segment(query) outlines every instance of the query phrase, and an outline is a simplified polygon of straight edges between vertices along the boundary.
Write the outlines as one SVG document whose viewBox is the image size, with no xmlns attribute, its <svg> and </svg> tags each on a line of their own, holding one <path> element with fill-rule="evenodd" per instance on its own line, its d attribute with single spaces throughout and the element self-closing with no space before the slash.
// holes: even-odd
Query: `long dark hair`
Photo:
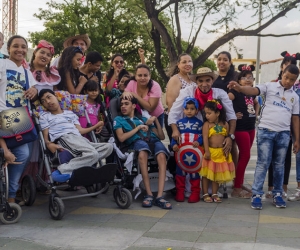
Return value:
<svg viewBox="0 0 300 250">
<path fill-rule="evenodd" d="M 207 108 L 215 112 L 219 112 L 220 113 L 219 118 L 219 122 L 226 123 L 226 111 L 224 107 L 219 99 L 214 99 L 216 100 L 209 101 L 208 100 L 204 106 L 204 108 Z M 204 121 L 207 121 L 206 116 L 204 116 Z M 218 107 L 220 104 L 222 108 L 220 110 Z"/>
<path fill-rule="evenodd" d="M 234 79 L 235 69 L 234 65 L 232 63 L 232 58 L 230 53 L 226 51 L 223 51 L 221 52 L 216 56 L 219 57 L 219 55 L 223 54 L 227 56 L 227 57 L 231 63 L 231 64 L 227 73 L 224 79 L 224 83 L 225 82 L 229 81 L 228 82 Z"/>
<path fill-rule="evenodd" d="M 99 94 L 95 100 L 94 100 L 96 104 L 100 104 L 101 106 L 102 102 L 102 99 L 100 95 L 101 91 L 100 93 L 100 88 L 98 83 L 92 80 L 88 80 L 84 87 L 84 89 L 85 93 L 87 94 L 86 92 L 89 91 L 98 91 L 99 93 Z"/>
<path fill-rule="evenodd" d="M 80 47 L 71 46 L 64 49 L 64 50 L 60 58 L 58 65 L 58 71 L 61 77 L 61 80 L 57 87 L 60 90 L 66 90 L 66 74 L 69 73 L 71 78 L 72 83 L 76 86 L 78 85 L 79 77 L 79 71 L 74 69 L 72 64 L 72 60 L 76 54 L 77 53 L 81 53 L 79 54 L 83 55 L 83 53 Z"/>
<path fill-rule="evenodd" d="M 35 69 L 33 61 L 35 60 L 36 55 L 35 55 L 37 51 L 38 51 L 42 48 L 36 48 L 33 53 L 32 57 L 30 61 L 30 70 L 32 73 Z M 48 77 L 51 75 L 50 68 L 51 59 L 47 65 L 46 64 L 46 68 L 45 72 Z M 52 56 L 53 58 L 53 55 Z"/>
<path fill-rule="evenodd" d="M 111 59 L 111 66 L 108 72 L 107 73 L 107 78 L 106 78 L 108 82 L 111 79 L 114 74 L 114 67 L 112 65 L 114 61 L 114 59 L 117 57 L 121 57 L 124 61 L 124 58 L 122 54 L 118 53 L 117 53 L 113 55 Z M 129 74 L 126 70 L 125 68 L 124 68 L 120 71 L 119 76 L 117 80 L 118 82 L 121 78 L 120 77 L 121 74 L 121 76 L 125 74 Z"/>
<path fill-rule="evenodd" d="M 144 68 L 148 70 L 149 74 L 151 74 L 151 71 L 149 67 L 145 64 L 140 64 L 136 67 L 135 72 L 136 75 L 137 70 L 141 68 Z M 148 93 L 150 93 L 153 85 L 153 81 L 150 77 L 150 79 L 147 85 L 148 91 Z M 134 75 L 131 80 L 137 81 L 136 80 L 135 76 Z"/>
<path fill-rule="evenodd" d="M 287 51 L 285 51 L 281 53 L 281 57 L 282 56 L 284 57 L 281 63 L 280 67 L 282 70 L 283 65 L 287 64 L 288 63 L 292 64 L 290 65 L 295 65 L 297 64 L 297 60 L 300 60 L 300 55 L 298 52 L 295 56 L 289 55 Z M 278 80 L 281 80 L 282 79 L 282 75 L 283 73 L 281 69 L 280 72 L 278 76 Z"/>
<path fill-rule="evenodd" d="M 170 77 L 175 75 L 179 73 L 179 69 L 177 64 L 179 63 L 180 63 L 181 59 L 181 57 L 186 56 L 187 56 L 191 57 L 192 56 L 187 53 L 183 53 L 179 55 L 177 59 L 177 63 L 174 67 L 175 68 L 171 68 L 169 72 L 170 72 Z"/>
</svg>

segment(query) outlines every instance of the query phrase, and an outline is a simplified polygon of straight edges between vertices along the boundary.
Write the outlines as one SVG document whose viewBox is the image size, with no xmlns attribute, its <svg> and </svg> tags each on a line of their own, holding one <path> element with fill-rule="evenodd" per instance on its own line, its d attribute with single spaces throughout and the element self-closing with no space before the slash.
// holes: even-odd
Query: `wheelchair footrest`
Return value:
<svg viewBox="0 0 300 250">
<path fill-rule="evenodd" d="M 84 167 L 74 170 L 71 177 L 69 181 L 69 185 L 74 186 L 89 186 L 98 183 L 104 183 L 108 182 L 113 181 L 114 178 L 116 173 L 117 168 L 117 164 L 111 163 L 103 166 L 99 168 L 88 167 Z"/>
</svg>

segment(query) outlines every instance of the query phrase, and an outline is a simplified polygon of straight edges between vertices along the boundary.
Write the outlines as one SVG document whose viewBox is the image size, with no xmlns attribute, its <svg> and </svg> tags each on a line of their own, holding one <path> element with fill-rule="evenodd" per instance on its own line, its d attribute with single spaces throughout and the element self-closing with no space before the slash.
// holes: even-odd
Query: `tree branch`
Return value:
<svg viewBox="0 0 300 250">
<path fill-rule="evenodd" d="M 163 6 L 157 11 L 160 12 L 161 12 L 167 8 L 172 4 L 177 3 L 178 5 L 178 2 L 182 2 L 182 0 L 171 0 Z"/>
<path fill-rule="evenodd" d="M 274 37 L 280 37 L 289 36 L 300 35 L 300 32 L 296 33 L 292 33 L 284 34 L 258 34 L 255 36 L 262 37 L 267 37 L 269 36 Z"/>
<path fill-rule="evenodd" d="M 175 5 L 174 9 L 175 14 L 175 18 L 177 30 L 176 42 L 176 46 L 177 48 L 178 54 L 181 54 L 182 53 L 181 36 L 181 28 L 179 19 L 178 10 L 178 2 L 176 2 Z"/>
</svg>

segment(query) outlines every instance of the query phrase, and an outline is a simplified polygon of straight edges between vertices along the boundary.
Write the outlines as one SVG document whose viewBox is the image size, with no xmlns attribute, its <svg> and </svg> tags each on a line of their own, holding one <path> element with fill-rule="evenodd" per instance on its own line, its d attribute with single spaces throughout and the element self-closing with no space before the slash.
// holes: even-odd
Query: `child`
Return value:
<svg viewBox="0 0 300 250">
<path fill-rule="evenodd" d="M 101 99 L 100 95 L 99 84 L 96 82 L 92 80 L 88 80 L 85 86 L 84 91 L 88 96 L 85 105 L 86 110 L 88 114 L 91 124 L 94 125 L 98 123 L 99 119 L 98 120 L 99 115 L 99 111 L 101 104 Z M 80 118 L 79 116 L 79 120 L 81 127 L 86 128 L 87 126 L 87 120 L 85 116 L 81 116 Z"/>
<path fill-rule="evenodd" d="M 180 143 L 172 139 L 171 144 L 174 152 L 179 152 L 179 145 L 183 143 L 185 144 L 187 143 L 192 144 L 194 148 L 198 148 L 199 146 L 203 144 L 202 132 L 202 128 L 203 122 L 195 117 L 198 111 L 199 105 L 197 99 L 190 97 L 185 98 L 183 106 L 184 110 L 185 118 L 181 119 L 177 122 L 177 126 L 179 130 L 180 134 Z M 186 175 L 189 174 L 190 176 L 189 180 L 191 185 L 191 194 L 188 200 L 189 204 L 190 203 L 200 202 L 200 177 L 197 169 L 193 172 L 187 172 L 180 168 L 180 166 L 177 161 L 176 168 L 176 193 L 175 200 L 179 202 L 183 202 L 185 198 L 184 192 L 185 190 L 185 185 Z"/>
<path fill-rule="evenodd" d="M 4 44 L 4 36 L 2 32 L 0 32 L 0 51 L 1 49 Z M 5 59 L 9 57 L 5 55 L 0 52 L 0 59 Z"/>
<path fill-rule="evenodd" d="M 110 100 L 114 98 L 120 97 L 123 93 L 126 87 L 129 82 L 130 78 L 130 75 L 128 74 L 124 74 L 126 75 L 123 75 L 118 83 L 117 88 L 114 88 L 109 91 L 110 90 L 106 90 L 106 96 L 108 96 Z"/>
<path fill-rule="evenodd" d="M 248 163 L 250 159 L 251 149 L 254 140 L 255 134 L 255 128 L 256 116 L 259 110 L 259 106 L 258 102 L 255 98 L 255 96 L 248 96 L 242 93 L 238 93 L 238 92 L 234 90 L 230 90 L 228 94 L 229 97 L 232 101 L 234 109 L 236 113 L 237 119 L 235 135 L 235 139 L 239 150 L 239 154 L 238 161 L 236 168 L 236 177 L 234 181 L 234 187 L 230 197 L 250 199 L 252 196 L 251 190 L 243 186 L 244 180 L 245 171 Z M 238 76 L 238 83 L 242 86 L 253 86 L 253 82 L 254 80 L 252 71 L 256 70 L 253 65 L 239 65 L 238 68 L 241 72 Z"/>
<path fill-rule="evenodd" d="M 53 153 L 57 150 L 61 150 L 66 149 L 75 157 L 67 163 L 59 165 L 58 168 L 61 174 L 67 175 L 71 175 L 73 170 L 77 169 L 84 166 L 91 166 L 101 159 L 105 158 L 112 153 L 113 148 L 111 144 L 107 143 L 94 143 L 90 142 L 81 135 L 96 129 L 96 133 L 100 132 L 103 125 L 102 121 L 89 128 L 82 128 L 79 123 L 78 118 L 72 111 L 66 110 L 62 110 L 59 105 L 58 101 L 53 91 L 49 89 L 44 89 L 39 92 L 39 101 L 48 111 L 41 114 L 40 119 L 40 123 L 47 148 Z"/>
<path fill-rule="evenodd" d="M 83 89 L 85 84 L 86 84 L 87 80 L 83 75 L 79 76 L 79 68 L 81 64 L 81 60 L 83 55 L 83 53 L 80 47 L 74 47 L 72 46 L 65 49 L 64 50 L 60 58 L 58 66 L 58 70 L 61 77 L 61 82 L 57 85 L 57 89 L 59 90 L 63 90 L 67 91 L 72 94 L 80 94 Z"/>
<path fill-rule="evenodd" d="M 286 204 L 282 197 L 282 192 L 284 165 L 287 150 L 290 139 L 290 126 L 292 120 L 292 126 L 295 138 L 294 146 L 293 150 L 296 154 L 299 150 L 299 97 L 292 88 L 299 74 L 299 70 L 296 65 L 289 65 L 283 70 L 282 79 L 276 83 L 272 82 L 257 85 L 256 87 L 241 86 L 233 81 L 229 83 L 228 87 L 247 95 L 264 95 L 265 102 L 262 108 L 260 122 L 258 126 L 257 137 L 257 152 L 258 156 L 252 189 L 252 194 L 251 207 L 254 209 L 262 209 L 262 204 L 263 186 L 267 171 L 271 162 L 273 163 L 274 187 L 272 191 L 273 197 L 273 204 L 278 208 L 285 208 Z"/>
<path fill-rule="evenodd" d="M 218 196 L 217 192 L 219 187 L 219 183 L 222 183 L 230 181 L 235 177 L 235 168 L 233 163 L 231 154 L 224 154 L 223 149 L 224 146 L 223 143 L 228 134 L 229 125 L 226 121 L 226 112 L 220 101 L 215 99 L 209 99 L 204 107 L 205 116 L 206 120 L 203 126 L 203 141 L 205 153 L 201 168 L 199 173 L 202 177 L 203 198 L 205 202 L 209 203 L 214 202 L 220 203 L 222 201 Z M 212 183 L 212 197 L 209 196 L 208 191 L 209 179 Z"/>
<path fill-rule="evenodd" d="M 138 151 L 138 161 L 147 194 L 144 198 L 142 205 L 144 207 L 152 207 L 153 204 L 163 209 L 171 209 L 172 207 L 171 203 L 164 199 L 163 194 L 164 186 L 166 175 L 166 160 L 169 154 L 168 152 L 160 140 L 164 140 L 164 133 L 157 118 L 153 115 L 149 120 L 155 123 L 155 126 L 151 125 L 150 126 L 146 125 L 146 117 L 138 118 L 135 113 L 137 100 L 134 96 L 130 99 L 121 98 L 121 110 L 122 116 L 117 116 L 114 120 L 114 127 L 113 127 L 120 142 L 124 142 L 132 149 Z M 150 183 L 148 173 L 148 153 L 154 153 L 159 169 L 158 190 L 157 197 L 155 200 L 150 187 Z M 151 144 L 153 148 L 151 152 L 150 148 Z"/>
</svg>

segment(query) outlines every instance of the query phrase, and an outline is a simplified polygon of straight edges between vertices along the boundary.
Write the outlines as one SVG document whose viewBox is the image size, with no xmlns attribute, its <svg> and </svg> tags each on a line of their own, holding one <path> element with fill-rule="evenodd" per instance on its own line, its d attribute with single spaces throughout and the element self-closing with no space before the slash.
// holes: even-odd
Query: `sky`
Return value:
<svg viewBox="0 0 300 250">
<path fill-rule="evenodd" d="M 43 22 L 34 17 L 33 14 L 38 12 L 39 8 L 46 8 L 47 6 L 45 0 L 19 0 L 18 7 L 19 5 L 18 22 L 18 34 L 28 38 L 28 31 L 40 31 L 44 29 Z M 287 50 L 291 54 L 300 52 L 300 35 L 295 36 L 276 38 L 271 37 L 261 38 L 261 60 L 266 61 L 281 58 L 280 53 Z M 299 9 L 288 12 L 287 16 L 281 18 L 261 33 L 273 33 L 277 34 L 288 33 L 295 33 L 300 31 L 300 19 L 299 17 L 300 13 Z M 238 37 L 234 39 L 235 46 L 244 51 L 240 52 L 244 55 L 244 58 L 256 58 L 257 44 L 257 37 Z M 196 45 L 200 46 L 203 49 L 207 48 L 217 37 L 219 35 L 213 34 L 206 34 L 203 32 L 199 34 Z M 255 23 L 258 18 L 243 14 L 240 18 L 239 22 L 243 28 L 244 27 L 251 23 Z M 189 20 L 182 19 L 183 33 L 183 37 L 187 38 L 189 34 Z M 212 54 L 216 54 L 223 50 L 228 50 L 228 45 L 224 45 Z M 212 20 L 207 20 L 203 26 L 210 29 Z M 232 52 L 232 57 L 236 58 L 237 56 L 235 52 Z M 54 0 L 57 2 L 61 2 L 64 0 Z"/>
</svg>

